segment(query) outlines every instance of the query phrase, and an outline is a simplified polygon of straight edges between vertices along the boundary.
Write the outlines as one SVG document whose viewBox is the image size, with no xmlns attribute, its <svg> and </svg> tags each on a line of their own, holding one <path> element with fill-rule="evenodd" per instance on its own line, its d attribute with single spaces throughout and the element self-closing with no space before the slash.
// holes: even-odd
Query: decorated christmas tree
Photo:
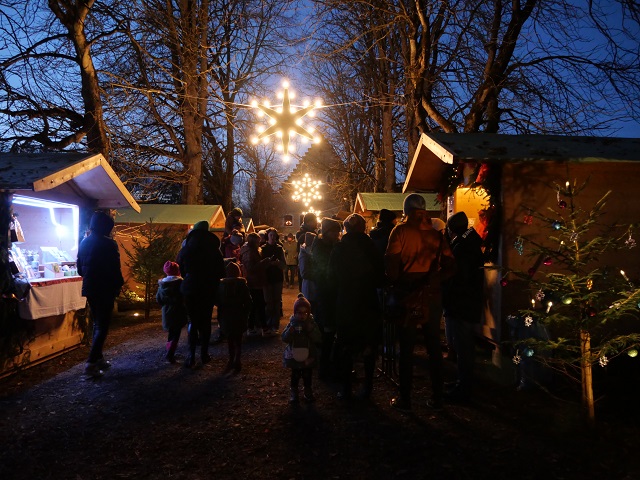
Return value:
<svg viewBox="0 0 640 480">
<path fill-rule="evenodd" d="M 586 185 L 567 182 L 564 186 L 556 185 L 557 205 L 541 213 L 532 205 L 525 205 L 523 222 L 528 227 L 516 238 L 514 246 L 518 254 L 531 258 L 530 268 L 525 272 L 505 272 L 503 286 L 508 275 L 514 275 L 525 281 L 530 293 L 530 303 L 508 318 L 508 322 L 522 322 L 521 329 L 531 329 L 532 334 L 516 342 L 513 360 L 516 365 L 523 361 L 537 361 L 579 383 L 582 391 L 582 406 L 590 424 L 595 420 L 593 368 L 604 367 L 618 355 L 637 356 L 640 348 L 640 291 L 636 272 L 625 271 L 625 264 L 637 253 L 633 230 L 638 224 L 607 223 L 607 219 L 616 217 L 604 210 L 610 190 L 588 210 L 579 207 L 578 198 Z M 534 330 L 545 334 L 533 334 Z"/>
</svg>

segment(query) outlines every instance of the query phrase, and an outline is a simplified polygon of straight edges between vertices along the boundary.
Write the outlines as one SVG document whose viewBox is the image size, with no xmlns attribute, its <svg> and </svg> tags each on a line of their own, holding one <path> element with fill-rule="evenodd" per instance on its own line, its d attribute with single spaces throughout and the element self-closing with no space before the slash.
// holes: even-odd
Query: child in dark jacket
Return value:
<svg viewBox="0 0 640 480">
<path fill-rule="evenodd" d="M 218 320 L 222 333 L 227 339 L 229 356 L 229 360 L 224 373 L 229 374 L 238 374 L 241 369 L 241 355 L 242 335 L 247 328 L 248 320 L 252 305 L 251 295 L 246 280 L 242 277 L 239 265 L 234 262 L 229 262 L 226 267 L 226 278 L 221 280 L 218 289 Z"/>
<path fill-rule="evenodd" d="M 175 354 L 182 329 L 187 324 L 187 313 L 183 298 L 180 289 L 183 280 L 180 275 L 179 264 L 168 260 L 164 265 L 163 270 L 167 276 L 159 280 L 159 286 L 156 297 L 157 302 L 162 308 L 162 325 L 164 330 L 169 332 L 166 347 L 166 360 L 172 363 L 176 362 Z"/>
<path fill-rule="evenodd" d="M 290 398 L 288 403 L 295 404 L 299 402 L 299 394 L 298 389 L 300 377 L 303 379 L 304 389 L 304 397 L 307 402 L 314 402 L 314 396 L 312 390 L 312 369 L 317 361 L 319 348 L 322 342 L 322 335 L 311 314 L 311 303 L 300 293 L 293 307 L 294 312 L 282 334 L 282 339 L 287 345 L 284 352 L 284 366 L 291 369 Z"/>
</svg>

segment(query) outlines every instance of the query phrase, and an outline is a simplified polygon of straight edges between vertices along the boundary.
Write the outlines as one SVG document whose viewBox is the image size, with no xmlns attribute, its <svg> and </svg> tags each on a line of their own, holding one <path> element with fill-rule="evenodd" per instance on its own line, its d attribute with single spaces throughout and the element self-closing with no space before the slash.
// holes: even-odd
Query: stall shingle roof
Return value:
<svg viewBox="0 0 640 480">
<path fill-rule="evenodd" d="M 24 193 L 24 191 L 57 193 L 96 200 L 98 208 L 115 208 L 130 207 L 138 210 L 138 205 L 104 157 L 99 154 L 76 152 L 51 152 L 49 153 L 0 153 L 0 190 Z"/>
<path fill-rule="evenodd" d="M 445 165 L 461 162 L 515 162 L 538 161 L 578 162 L 640 162 L 640 139 L 634 138 L 599 137 L 548 135 L 512 135 L 481 133 L 437 133 L 422 134 L 403 187 L 403 191 L 424 190 L 437 190 Z"/>
<path fill-rule="evenodd" d="M 378 212 L 383 209 L 402 212 L 404 199 L 409 193 L 370 193 L 364 192 L 357 194 L 354 212 L 361 213 L 369 211 Z M 437 199 L 437 194 L 433 193 L 420 193 L 425 198 L 427 210 L 436 211 L 441 209 L 440 205 Z"/>
<path fill-rule="evenodd" d="M 115 220 L 116 223 L 143 223 L 151 221 L 154 223 L 193 225 L 198 222 L 204 220 L 208 221 L 212 228 L 224 228 L 225 216 L 221 205 L 187 205 L 165 204 L 141 204 L 139 213 L 131 209 L 118 209 Z"/>
</svg>

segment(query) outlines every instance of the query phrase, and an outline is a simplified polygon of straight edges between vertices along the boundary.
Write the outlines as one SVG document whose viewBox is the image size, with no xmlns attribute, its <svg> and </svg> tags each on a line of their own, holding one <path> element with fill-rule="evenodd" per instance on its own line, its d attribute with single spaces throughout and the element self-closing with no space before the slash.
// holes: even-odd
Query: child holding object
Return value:
<svg viewBox="0 0 640 480">
<path fill-rule="evenodd" d="M 300 379 L 302 378 L 304 387 L 304 399 L 308 402 L 314 402 L 314 396 L 312 390 L 312 369 L 317 361 L 319 348 L 322 341 L 321 333 L 311 314 L 311 305 L 303 294 L 299 294 L 293 308 L 294 312 L 282 334 L 282 339 L 287 345 L 284 352 L 284 366 L 291 369 L 290 398 L 288 403 L 295 404 L 299 402 L 299 395 L 298 388 Z"/>
<path fill-rule="evenodd" d="M 162 308 L 162 325 L 164 330 L 168 331 L 168 335 L 166 347 L 166 360 L 172 363 L 176 363 L 176 359 L 175 355 L 182 328 L 187 324 L 187 313 L 183 298 L 180 289 L 183 280 L 180 274 L 179 265 L 171 261 L 167 261 L 162 268 L 167 276 L 159 280 L 159 286 L 156 297 L 157 302 Z"/>
<path fill-rule="evenodd" d="M 239 265 L 234 262 L 229 262 L 226 266 L 226 278 L 221 280 L 218 289 L 218 320 L 223 335 L 227 338 L 229 358 L 224 374 L 238 374 L 241 370 L 241 355 L 242 335 L 247 328 L 248 320 L 252 305 L 252 301 L 247 281 L 242 277 Z"/>
</svg>

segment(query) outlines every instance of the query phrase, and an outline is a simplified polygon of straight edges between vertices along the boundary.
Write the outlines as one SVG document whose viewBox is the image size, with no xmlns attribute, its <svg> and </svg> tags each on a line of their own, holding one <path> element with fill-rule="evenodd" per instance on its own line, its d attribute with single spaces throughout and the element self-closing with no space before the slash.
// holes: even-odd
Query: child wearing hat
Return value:
<svg viewBox="0 0 640 480">
<path fill-rule="evenodd" d="M 313 402 L 315 398 L 312 391 L 312 372 L 317 360 L 319 348 L 322 342 L 322 335 L 311 314 L 311 303 L 300 293 L 294 303 L 293 310 L 294 312 L 282 334 L 282 339 L 287 345 L 284 351 L 284 366 L 291 369 L 290 394 L 289 403 L 296 405 L 299 401 L 299 382 L 302 377 L 304 388 L 304 399 L 308 402 Z"/>
<path fill-rule="evenodd" d="M 246 279 L 242 277 L 239 265 L 234 262 L 229 262 L 226 266 L 226 277 L 220 281 L 218 289 L 218 321 L 223 334 L 227 339 L 229 358 L 224 374 L 238 374 L 241 370 L 241 354 L 242 336 L 247 327 L 249 315 L 252 307 L 252 301 L 249 288 Z"/>
<path fill-rule="evenodd" d="M 179 266 L 176 262 L 168 261 L 163 265 L 163 271 L 167 276 L 159 280 L 159 285 L 156 297 L 157 302 L 162 308 L 162 325 L 164 330 L 168 332 L 168 337 L 166 345 L 166 360 L 172 363 L 176 363 L 176 359 L 175 355 L 182 328 L 187 324 L 187 313 L 183 298 L 180 289 L 183 280 L 180 274 Z"/>
</svg>

